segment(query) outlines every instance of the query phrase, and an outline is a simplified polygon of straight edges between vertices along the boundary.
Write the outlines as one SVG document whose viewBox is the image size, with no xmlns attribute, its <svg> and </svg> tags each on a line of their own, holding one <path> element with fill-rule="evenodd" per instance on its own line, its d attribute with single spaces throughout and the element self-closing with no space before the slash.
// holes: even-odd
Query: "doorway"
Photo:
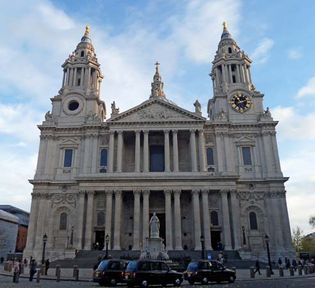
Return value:
<svg viewBox="0 0 315 288">
<path fill-rule="evenodd" d="M 95 250 L 102 250 L 104 247 L 104 234 L 105 234 L 103 230 L 101 231 L 95 231 L 95 240 L 94 245 L 93 245 Z"/>
<path fill-rule="evenodd" d="M 221 231 L 211 231 L 211 241 L 213 250 L 219 251 L 220 250 L 224 250 L 222 249 L 223 247 L 221 241 Z"/>
</svg>

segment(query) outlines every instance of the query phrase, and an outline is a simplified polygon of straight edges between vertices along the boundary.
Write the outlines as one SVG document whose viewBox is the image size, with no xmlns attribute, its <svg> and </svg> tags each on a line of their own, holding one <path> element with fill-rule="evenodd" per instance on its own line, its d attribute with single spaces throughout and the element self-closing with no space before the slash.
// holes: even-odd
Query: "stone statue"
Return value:
<svg viewBox="0 0 315 288">
<path fill-rule="evenodd" d="M 159 238 L 160 221 L 159 220 L 157 216 L 156 217 L 156 212 L 154 212 L 153 215 L 150 220 L 150 238 Z"/>
<path fill-rule="evenodd" d="M 194 104 L 195 108 L 195 113 L 199 115 L 201 115 L 201 105 L 199 101 L 197 99 Z"/>
<path fill-rule="evenodd" d="M 112 110 L 111 115 L 112 116 L 110 117 L 115 116 L 119 114 L 119 108 L 118 107 L 116 108 L 115 100 L 111 105 L 111 110 Z"/>
</svg>

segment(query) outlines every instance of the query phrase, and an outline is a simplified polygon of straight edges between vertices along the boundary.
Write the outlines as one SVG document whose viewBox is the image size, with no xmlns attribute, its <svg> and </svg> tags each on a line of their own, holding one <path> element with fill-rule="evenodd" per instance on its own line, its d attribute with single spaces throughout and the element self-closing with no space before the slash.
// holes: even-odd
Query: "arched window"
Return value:
<svg viewBox="0 0 315 288">
<path fill-rule="evenodd" d="M 84 51 L 81 51 L 81 57 L 84 57 Z"/>
<path fill-rule="evenodd" d="M 211 223 L 213 226 L 217 226 L 219 225 L 218 214 L 216 211 L 212 211 L 210 216 L 211 218 Z"/>
<path fill-rule="evenodd" d="M 249 215 L 250 225 L 250 229 L 253 230 L 257 230 L 258 228 L 257 221 L 257 217 L 255 212 L 250 212 Z"/>
<path fill-rule="evenodd" d="M 103 226 L 105 222 L 105 217 L 104 212 L 98 212 L 97 215 L 97 226 Z"/>
<path fill-rule="evenodd" d="M 62 230 L 66 230 L 67 228 L 67 213 L 64 212 L 60 214 L 60 218 L 59 229 Z"/>
<path fill-rule="evenodd" d="M 228 49 L 228 53 L 232 53 L 232 50 L 230 46 Z"/>
</svg>

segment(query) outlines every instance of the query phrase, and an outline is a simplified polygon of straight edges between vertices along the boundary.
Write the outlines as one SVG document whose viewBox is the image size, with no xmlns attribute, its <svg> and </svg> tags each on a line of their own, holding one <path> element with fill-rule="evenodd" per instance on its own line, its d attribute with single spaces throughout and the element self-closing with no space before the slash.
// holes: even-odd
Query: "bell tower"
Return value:
<svg viewBox="0 0 315 288">
<path fill-rule="evenodd" d="M 106 110 L 105 103 L 100 98 L 100 86 L 103 78 L 95 51 L 90 38 L 90 28 L 86 26 L 85 32 L 75 50 L 69 56 L 62 65 L 63 73 L 62 87 L 59 91 L 59 95 L 52 98 L 52 117 L 55 123 L 62 125 L 76 125 L 85 123 L 88 119 L 92 119 L 102 121 L 106 116 Z"/>
<path fill-rule="evenodd" d="M 213 98 L 209 100 L 208 107 L 208 114 L 210 119 L 219 118 L 237 122 L 252 121 L 257 118 L 257 115 L 263 112 L 262 100 L 263 94 L 257 91 L 252 83 L 250 67 L 252 62 L 246 54 L 239 47 L 228 31 L 225 21 L 223 24 L 223 30 L 216 54 L 212 64 L 213 64 L 210 76 L 213 83 Z"/>
</svg>

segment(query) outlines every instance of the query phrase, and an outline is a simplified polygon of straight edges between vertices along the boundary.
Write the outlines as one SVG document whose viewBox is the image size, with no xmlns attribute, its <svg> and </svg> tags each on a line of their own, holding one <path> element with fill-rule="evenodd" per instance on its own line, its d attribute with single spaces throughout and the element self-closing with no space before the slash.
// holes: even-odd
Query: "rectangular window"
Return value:
<svg viewBox="0 0 315 288">
<path fill-rule="evenodd" d="M 210 165 L 214 165 L 213 149 L 214 148 L 207 148 L 207 164 Z"/>
<path fill-rule="evenodd" d="M 65 149 L 64 158 L 64 167 L 71 167 L 72 165 L 73 150 L 71 149 Z"/>
<path fill-rule="evenodd" d="M 246 165 L 252 165 L 251 154 L 250 147 L 242 147 L 242 148 L 243 164 Z"/>
<path fill-rule="evenodd" d="M 100 154 L 100 168 L 101 166 L 100 172 L 102 173 L 106 173 L 107 163 L 107 149 L 101 149 Z"/>
</svg>

